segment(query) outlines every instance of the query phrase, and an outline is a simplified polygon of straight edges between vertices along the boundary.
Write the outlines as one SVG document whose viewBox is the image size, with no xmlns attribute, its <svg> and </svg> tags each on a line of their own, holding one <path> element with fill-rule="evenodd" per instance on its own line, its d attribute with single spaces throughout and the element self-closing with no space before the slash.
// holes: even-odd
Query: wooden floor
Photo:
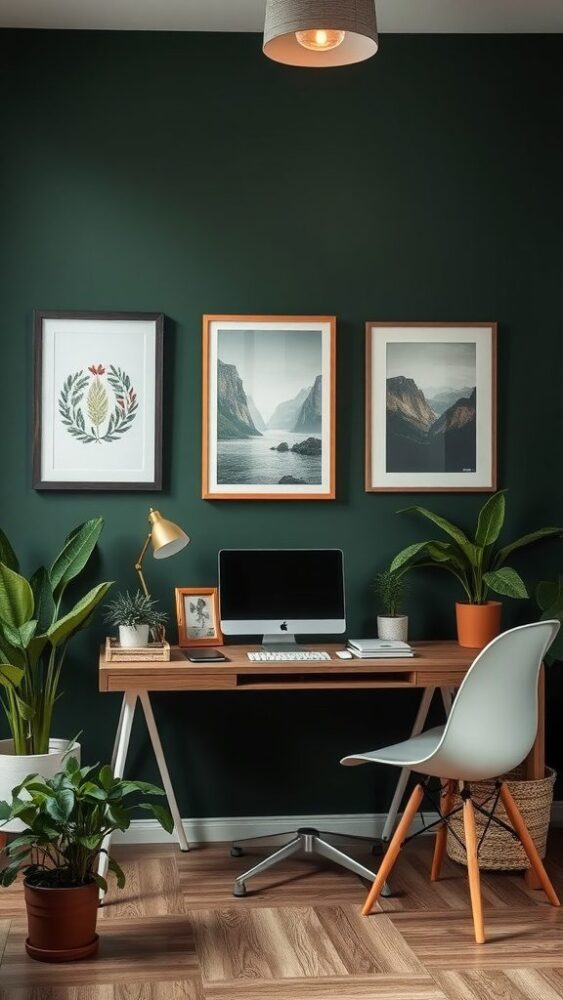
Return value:
<svg viewBox="0 0 563 1000">
<path fill-rule="evenodd" d="M 332 1000 L 555 1000 L 563 997 L 563 911 L 550 908 L 541 893 L 528 890 L 520 875 L 483 875 L 483 893 L 488 944 L 474 945 L 464 869 L 447 860 L 440 883 L 428 882 L 432 844 L 428 837 L 409 844 L 399 860 L 393 880 L 394 898 L 386 899 L 369 919 L 359 915 L 366 888 L 356 877 L 330 867 L 316 868 L 308 861 L 293 859 L 254 881 L 254 891 L 242 900 L 231 896 L 233 876 L 250 865 L 259 852 L 244 859 L 231 860 L 226 846 L 199 847 L 182 856 L 175 847 L 136 847 L 115 851 L 127 874 L 126 890 L 111 893 L 99 915 L 100 953 L 96 960 L 66 965 L 48 965 L 31 961 L 24 952 L 26 925 L 21 886 L 0 891 L 0 1000 Z M 563 836 L 552 836 L 548 868 L 558 891 L 563 895 Z"/>
</svg>

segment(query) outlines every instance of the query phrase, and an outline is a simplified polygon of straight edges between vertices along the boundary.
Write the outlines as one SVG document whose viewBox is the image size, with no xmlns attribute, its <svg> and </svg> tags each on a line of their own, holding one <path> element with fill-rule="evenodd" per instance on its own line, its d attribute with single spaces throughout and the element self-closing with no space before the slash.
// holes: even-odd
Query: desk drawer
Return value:
<svg viewBox="0 0 563 1000">
<path fill-rule="evenodd" d="M 389 687 L 394 688 L 409 687 L 413 685 L 415 675 L 414 671 L 386 672 L 378 672 L 374 674 L 350 671 L 346 673 L 346 677 L 339 677 L 332 673 L 317 673 L 293 674 L 283 673 L 275 674 L 271 672 L 246 674 L 238 673 L 236 680 L 236 687 L 240 690 L 263 690 L 296 689 L 300 690 L 329 689 L 382 688 Z"/>
</svg>

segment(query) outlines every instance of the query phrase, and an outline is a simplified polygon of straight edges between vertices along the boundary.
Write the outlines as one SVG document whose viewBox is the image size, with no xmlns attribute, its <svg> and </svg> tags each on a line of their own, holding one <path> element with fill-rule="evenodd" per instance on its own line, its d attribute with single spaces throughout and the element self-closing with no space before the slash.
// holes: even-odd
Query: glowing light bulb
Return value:
<svg viewBox="0 0 563 1000">
<path fill-rule="evenodd" d="M 296 32 L 296 39 L 301 46 L 312 51 L 327 51 L 336 48 L 341 45 L 345 37 L 345 32 L 340 30 L 332 29 L 311 29 Z"/>
</svg>

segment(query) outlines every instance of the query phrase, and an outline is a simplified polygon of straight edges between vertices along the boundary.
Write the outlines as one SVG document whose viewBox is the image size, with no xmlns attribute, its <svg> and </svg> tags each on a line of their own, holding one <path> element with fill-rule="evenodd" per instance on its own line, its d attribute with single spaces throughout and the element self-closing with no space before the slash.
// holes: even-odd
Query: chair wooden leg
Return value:
<svg viewBox="0 0 563 1000">
<path fill-rule="evenodd" d="M 362 911 L 363 915 L 369 915 L 374 906 L 387 879 L 396 861 L 413 819 L 419 808 L 424 796 L 424 787 L 417 783 L 408 801 L 401 819 L 383 857 L 375 879 L 368 895 Z"/>
<path fill-rule="evenodd" d="M 543 864 L 533 841 L 518 807 L 507 785 L 503 782 L 500 792 L 501 800 L 510 822 L 518 836 L 535 873 L 550 903 L 554 906 L 560 906 L 560 902 Z"/>
<path fill-rule="evenodd" d="M 467 797 L 464 801 L 463 808 L 463 817 L 470 893 L 476 944 L 485 944 L 485 939 L 480 882 L 479 866 L 477 852 L 477 840 L 474 809 L 471 798 Z"/>
<path fill-rule="evenodd" d="M 439 879 L 442 864 L 446 848 L 447 840 L 447 826 L 444 821 L 438 828 L 435 839 L 434 853 L 433 857 L 431 873 L 431 881 L 435 881 Z M 448 780 L 443 787 L 441 795 L 440 809 L 442 816 L 446 816 L 451 810 L 456 786 L 456 782 L 452 780 Z"/>
</svg>

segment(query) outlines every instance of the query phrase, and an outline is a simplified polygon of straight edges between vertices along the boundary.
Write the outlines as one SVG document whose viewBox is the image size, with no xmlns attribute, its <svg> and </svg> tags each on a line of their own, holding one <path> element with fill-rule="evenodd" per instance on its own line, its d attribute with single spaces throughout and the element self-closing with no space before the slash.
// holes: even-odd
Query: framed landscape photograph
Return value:
<svg viewBox="0 0 563 1000">
<path fill-rule="evenodd" d="M 219 622 L 218 593 L 217 587 L 208 588 L 175 588 L 178 631 L 178 646 L 183 647 L 193 647 L 222 644 L 223 640 Z"/>
<path fill-rule="evenodd" d="M 208 315 L 203 318 L 203 404 L 202 495 L 204 499 L 299 500 L 332 500 L 335 495 L 335 318 L 312 316 L 238 316 Z"/>
<path fill-rule="evenodd" d="M 492 491 L 496 490 L 496 324 L 366 323 L 366 490 L 403 492 Z"/>
<path fill-rule="evenodd" d="M 34 316 L 34 392 L 33 487 L 40 490 L 162 490 L 162 378 L 163 314 L 153 313 L 84 312 L 36 312 Z"/>
</svg>

